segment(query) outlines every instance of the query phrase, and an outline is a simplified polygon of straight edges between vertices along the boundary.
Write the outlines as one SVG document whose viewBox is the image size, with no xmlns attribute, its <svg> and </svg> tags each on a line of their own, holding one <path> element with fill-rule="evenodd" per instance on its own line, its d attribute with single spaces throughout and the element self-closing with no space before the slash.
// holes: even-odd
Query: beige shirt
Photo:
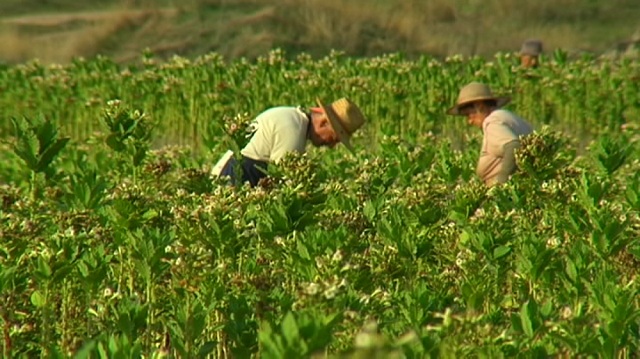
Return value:
<svg viewBox="0 0 640 359">
<path fill-rule="evenodd" d="M 254 122 L 255 132 L 247 145 L 241 150 L 241 154 L 252 159 L 267 162 L 277 162 L 289 152 L 295 152 L 304 153 L 305 151 L 309 121 L 307 116 L 299 107 L 287 107 L 283 106 L 269 109 L 257 116 Z"/>
<path fill-rule="evenodd" d="M 527 135 L 533 132 L 533 128 L 528 122 L 509 111 L 504 109 L 497 109 L 490 114 L 483 122 L 482 129 L 484 136 L 479 160 L 476 171 L 477 175 L 486 183 L 491 183 L 495 177 L 499 174 L 503 160 L 504 150 L 504 145 L 510 142 L 515 141 L 519 142 L 519 136 Z"/>
</svg>

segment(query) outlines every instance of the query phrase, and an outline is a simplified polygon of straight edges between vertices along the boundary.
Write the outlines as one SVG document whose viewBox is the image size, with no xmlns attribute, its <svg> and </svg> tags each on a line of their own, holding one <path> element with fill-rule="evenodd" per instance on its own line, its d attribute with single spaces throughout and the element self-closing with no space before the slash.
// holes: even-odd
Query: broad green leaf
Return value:
<svg viewBox="0 0 640 359">
<path fill-rule="evenodd" d="M 131 349 L 129 353 L 129 357 L 132 358 L 141 358 L 142 356 L 142 343 L 139 342 L 141 341 L 136 341 Z"/>
<path fill-rule="evenodd" d="M 577 270 L 575 264 L 571 259 L 572 258 L 566 257 L 565 271 L 567 275 L 572 282 L 576 283 L 577 279 Z"/>
<path fill-rule="evenodd" d="M 306 245 L 299 240 L 297 240 L 296 243 L 297 248 L 299 256 L 303 259 L 306 260 L 310 260 L 311 258 L 307 248 Z"/>
<path fill-rule="evenodd" d="M 60 347 L 56 345 L 51 345 L 49 349 L 50 355 L 49 354 L 49 359 L 61 359 L 66 358 L 66 356 L 62 354 Z"/>
<path fill-rule="evenodd" d="M 136 147 L 133 157 L 133 165 L 136 167 L 140 166 L 143 162 L 145 158 L 147 153 L 147 149 L 143 146 L 139 144 L 140 147 Z"/>
<path fill-rule="evenodd" d="M 367 201 L 364 206 L 363 211 L 364 214 L 368 221 L 373 223 L 375 219 L 377 212 L 377 210 L 375 206 L 371 201 Z"/>
<path fill-rule="evenodd" d="M 121 141 L 116 135 L 111 134 L 107 137 L 105 141 L 108 146 L 112 149 L 117 152 L 122 152 L 125 148 L 124 144 Z"/>
<path fill-rule="evenodd" d="M 53 142 L 57 136 L 57 131 L 54 125 L 51 121 L 47 119 L 34 126 L 34 128 L 39 145 L 38 157 L 41 157 L 43 153 Z"/>
<path fill-rule="evenodd" d="M 522 305 L 520 312 L 520 318 L 522 329 L 526 335 L 530 338 L 533 337 L 533 331 L 529 308 L 530 303 L 526 301 L 526 303 Z"/>
<path fill-rule="evenodd" d="M 31 301 L 34 306 L 38 308 L 39 308 L 43 307 L 46 303 L 45 297 L 44 296 L 40 291 L 36 290 L 31 295 Z"/>
<path fill-rule="evenodd" d="M 58 267 L 52 277 L 51 282 L 52 284 L 57 283 L 64 279 L 73 269 L 73 262 L 72 264 L 62 265 L 59 269 Z"/>
<path fill-rule="evenodd" d="M 553 302 L 551 301 L 546 301 L 540 308 L 540 314 L 543 316 L 548 317 L 551 313 L 553 309 Z"/>
<path fill-rule="evenodd" d="M 52 270 L 48 262 L 42 257 L 38 257 L 37 262 L 37 268 L 36 275 L 42 280 L 46 281 L 50 279 L 52 274 Z"/>
<path fill-rule="evenodd" d="M 91 359 L 93 353 L 96 348 L 96 341 L 94 340 L 90 340 L 86 342 L 85 342 L 80 349 L 75 354 L 73 358 L 76 359 Z"/>
<path fill-rule="evenodd" d="M 100 359 L 109 359 L 110 357 L 109 351 L 108 351 L 106 346 L 105 348 L 105 345 L 102 341 L 98 343 L 98 350 Z"/>
<path fill-rule="evenodd" d="M 15 154 L 23 160 L 30 170 L 35 170 L 38 161 L 37 159 L 35 145 L 34 141 L 28 137 L 22 137 L 17 139 L 15 144 L 13 146 L 13 150 Z"/>
<path fill-rule="evenodd" d="M 148 209 L 142 216 L 142 218 L 147 221 L 155 218 L 159 216 L 159 214 L 157 211 L 153 209 Z"/>
<path fill-rule="evenodd" d="M 216 347 L 217 343 L 216 341 L 206 341 L 198 350 L 197 356 L 201 358 L 205 358 L 208 355 L 213 352 L 213 351 Z"/>
<path fill-rule="evenodd" d="M 493 253 L 494 259 L 498 259 L 504 256 L 510 252 L 511 250 L 511 248 L 507 246 L 500 246 L 496 248 L 495 248 Z"/>
<path fill-rule="evenodd" d="M 69 140 L 69 138 L 64 138 L 62 139 L 58 139 L 54 144 L 49 147 L 40 155 L 36 168 L 36 172 L 41 172 L 48 168 L 51 163 L 61 150 L 65 147 Z"/>
<path fill-rule="evenodd" d="M 206 326 L 206 314 L 202 305 L 198 302 L 193 306 L 192 311 L 192 321 L 190 330 L 192 336 L 198 337 L 202 335 L 204 330 Z"/>
<path fill-rule="evenodd" d="M 292 345 L 296 343 L 299 337 L 299 329 L 294 316 L 293 316 L 292 312 L 288 312 L 285 316 L 282 323 L 282 333 L 288 344 Z"/>
<path fill-rule="evenodd" d="M 460 235 L 459 238 L 460 243 L 464 245 L 465 245 L 469 242 L 470 238 L 470 233 L 465 230 L 463 230 Z"/>
<path fill-rule="evenodd" d="M 267 357 L 274 357 L 283 356 L 284 354 L 281 349 L 279 343 L 275 342 L 277 337 L 269 323 L 263 320 L 261 328 L 258 333 L 259 342 L 263 352 Z"/>
</svg>

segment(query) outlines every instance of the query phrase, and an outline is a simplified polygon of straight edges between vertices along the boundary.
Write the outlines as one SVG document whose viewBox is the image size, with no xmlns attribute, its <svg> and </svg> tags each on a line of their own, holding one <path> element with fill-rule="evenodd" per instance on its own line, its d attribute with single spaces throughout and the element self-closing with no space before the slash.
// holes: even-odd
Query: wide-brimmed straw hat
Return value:
<svg viewBox="0 0 640 359">
<path fill-rule="evenodd" d="M 495 100 L 497 107 L 501 107 L 509 103 L 511 99 L 505 96 L 495 96 L 487 85 L 479 82 L 471 82 L 462 88 L 459 93 L 456 104 L 446 112 L 451 115 L 463 115 L 460 111 L 461 107 L 473 102 L 487 100 Z"/>
<path fill-rule="evenodd" d="M 339 140 L 352 152 L 354 152 L 350 142 L 351 137 L 366 121 L 365 117 L 359 107 L 349 99 L 345 98 L 341 98 L 328 105 L 324 105 L 318 98 L 316 100 L 319 106 L 326 115 L 332 127 L 338 136 Z"/>
<path fill-rule="evenodd" d="M 520 51 L 520 55 L 524 55 L 537 56 L 541 54 L 543 50 L 543 46 L 541 41 L 539 40 L 529 39 L 531 40 L 526 40 L 522 45 Z"/>
</svg>

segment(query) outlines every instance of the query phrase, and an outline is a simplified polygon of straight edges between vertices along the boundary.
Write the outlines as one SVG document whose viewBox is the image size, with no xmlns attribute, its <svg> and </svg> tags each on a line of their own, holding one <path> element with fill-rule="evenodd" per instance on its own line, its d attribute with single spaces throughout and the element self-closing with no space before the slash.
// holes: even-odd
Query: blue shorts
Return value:
<svg viewBox="0 0 640 359">
<path fill-rule="evenodd" d="M 259 180 L 267 176 L 266 173 L 268 165 L 268 162 L 254 160 L 243 156 L 241 162 L 240 166 L 237 167 L 242 171 L 241 182 L 249 182 L 253 188 L 258 184 Z M 238 179 L 234 171 L 236 170 L 237 164 L 236 158 L 231 158 L 220 174 L 220 176 L 229 176 L 234 184 L 238 184 Z"/>
</svg>

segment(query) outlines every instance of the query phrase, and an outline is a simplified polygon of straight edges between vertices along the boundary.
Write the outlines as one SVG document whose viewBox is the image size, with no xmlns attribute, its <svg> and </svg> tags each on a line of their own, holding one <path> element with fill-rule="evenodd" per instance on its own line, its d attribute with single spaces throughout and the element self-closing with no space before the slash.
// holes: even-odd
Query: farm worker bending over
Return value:
<svg viewBox="0 0 640 359">
<path fill-rule="evenodd" d="M 516 168 L 514 150 L 520 146 L 519 136 L 527 135 L 533 132 L 532 126 L 526 121 L 509 111 L 501 108 L 509 102 L 511 98 L 494 96 L 487 85 L 477 82 L 471 82 L 461 89 L 455 106 L 449 109 L 447 113 L 453 115 L 466 116 L 470 125 L 481 128 L 483 133 L 483 140 L 476 172 L 479 177 L 484 181 L 487 186 L 492 186 L 507 181 Z"/>
<path fill-rule="evenodd" d="M 358 106 L 346 98 L 342 98 L 326 106 L 317 100 L 319 107 L 314 107 L 307 111 L 299 107 L 280 106 L 268 109 L 257 116 L 254 122 L 255 130 L 248 144 L 241 150 L 242 160 L 238 167 L 242 169 L 242 182 L 249 182 L 252 187 L 256 186 L 261 178 L 265 177 L 268 163 L 278 161 L 290 152 L 304 153 L 308 139 L 315 146 L 326 146 L 333 148 L 338 142 L 342 142 L 349 150 L 353 151 L 350 141 L 351 136 L 364 124 L 365 118 Z M 235 184 L 238 180 L 234 170 L 236 162 L 231 151 L 227 151 L 213 169 L 212 176 L 229 176 Z"/>
<path fill-rule="evenodd" d="M 542 42 L 538 40 L 527 40 L 522 44 L 519 55 L 520 55 L 521 66 L 525 68 L 534 68 L 538 67 L 539 61 L 539 57 L 542 52 Z"/>
</svg>

